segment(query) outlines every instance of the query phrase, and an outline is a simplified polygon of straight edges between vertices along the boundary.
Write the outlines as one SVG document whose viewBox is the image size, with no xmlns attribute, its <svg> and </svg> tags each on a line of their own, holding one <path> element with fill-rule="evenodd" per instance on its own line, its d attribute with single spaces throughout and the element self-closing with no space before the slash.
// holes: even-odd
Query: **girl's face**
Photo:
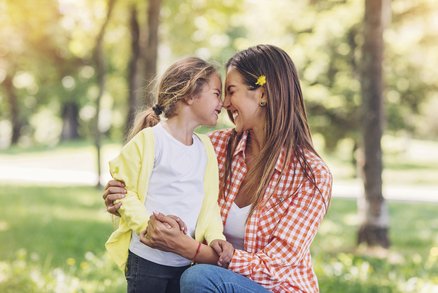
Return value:
<svg viewBox="0 0 438 293">
<path fill-rule="evenodd" d="M 246 130 L 263 129 L 265 122 L 265 111 L 259 105 L 260 99 L 263 93 L 263 89 L 261 87 L 255 90 L 250 90 L 248 86 L 244 82 L 242 75 L 234 67 L 230 67 L 227 72 L 225 88 L 224 108 L 231 112 L 234 122 L 236 131 L 239 133 Z"/>
<path fill-rule="evenodd" d="M 194 118 L 200 125 L 215 126 L 217 122 L 219 114 L 223 105 L 221 98 L 221 91 L 222 85 L 221 80 L 218 74 L 215 73 L 210 76 L 208 83 L 204 85 L 201 92 L 198 97 L 191 100 L 192 102 L 191 108 L 194 115 Z"/>
</svg>

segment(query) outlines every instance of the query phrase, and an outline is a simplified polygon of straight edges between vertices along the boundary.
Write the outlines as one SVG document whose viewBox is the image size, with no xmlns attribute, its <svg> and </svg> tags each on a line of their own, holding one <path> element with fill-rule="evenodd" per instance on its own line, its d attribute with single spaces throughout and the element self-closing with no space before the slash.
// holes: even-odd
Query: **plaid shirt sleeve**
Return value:
<svg viewBox="0 0 438 293">
<path fill-rule="evenodd" d="M 248 277 L 267 288 L 271 289 L 282 282 L 298 284 L 300 288 L 314 288 L 306 274 L 301 274 L 302 270 L 296 268 L 300 266 L 306 257 L 311 255 L 309 253 L 310 246 L 317 232 L 317 230 L 325 214 L 331 195 L 332 177 L 330 172 L 326 166 L 321 164 L 314 169 L 317 184 L 319 191 L 309 182 L 304 183 L 293 197 L 286 211 L 281 217 L 280 221 L 259 218 L 259 223 L 266 223 L 264 227 L 258 227 L 257 230 L 262 230 L 271 231 L 271 240 L 261 249 L 253 253 L 241 250 L 236 250 L 229 267 L 232 271 Z M 254 235 L 245 235 L 245 241 L 252 237 L 258 237 Z M 258 225 L 255 223 L 247 223 L 251 225 Z"/>
</svg>

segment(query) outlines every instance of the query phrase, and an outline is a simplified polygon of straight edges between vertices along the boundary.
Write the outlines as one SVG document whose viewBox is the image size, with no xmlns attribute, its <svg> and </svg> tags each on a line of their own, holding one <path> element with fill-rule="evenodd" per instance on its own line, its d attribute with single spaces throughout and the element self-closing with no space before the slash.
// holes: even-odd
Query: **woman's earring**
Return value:
<svg viewBox="0 0 438 293">
<path fill-rule="evenodd" d="M 262 101 L 259 102 L 259 106 L 261 107 L 265 107 L 267 104 L 267 102 L 262 100 Z"/>
</svg>

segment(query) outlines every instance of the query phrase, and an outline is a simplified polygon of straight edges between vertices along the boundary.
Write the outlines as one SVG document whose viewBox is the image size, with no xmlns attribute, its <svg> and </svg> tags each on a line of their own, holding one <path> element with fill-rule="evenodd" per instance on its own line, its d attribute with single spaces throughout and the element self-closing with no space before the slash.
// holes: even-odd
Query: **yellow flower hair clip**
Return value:
<svg viewBox="0 0 438 293">
<path fill-rule="evenodd" d="M 255 84 L 260 86 L 264 86 L 262 85 L 266 84 L 266 76 L 264 75 L 260 75 L 258 78 L 256 83 Z"/>
</svg>

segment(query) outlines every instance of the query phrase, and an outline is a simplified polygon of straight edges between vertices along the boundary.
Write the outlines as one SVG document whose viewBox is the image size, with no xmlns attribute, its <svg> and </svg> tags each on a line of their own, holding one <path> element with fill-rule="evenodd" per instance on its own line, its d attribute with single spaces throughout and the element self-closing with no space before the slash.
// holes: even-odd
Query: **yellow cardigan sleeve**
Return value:
<svg viewBox="0 0 438 293">
<path fill-rule="evenodd" d="M 146 128 L 139 133 L 129 142 L 123 148 L 119 156 L 110 162 L 110 171 L 114 179 L 120 180 L 124 181 L 128 192 L 126 197 L 121 200 L 122 206 L 119 210 L 121 217 L 118 228 L 111 235 L 105 244 L 108 253 L 122 271 L 125 271 L 132 231 L 139 233 L 146 228 L 149 217 L 144 206 L 145 198 L 148 189 L 149 179 L 153 168 L 154 160 L 154 147 L 155 143 L 152 128 Z"/>
<path fill-rule="evenodd" d="M 139 190 L 140 180 L 145 180 L 145 178 L 140 178 L 142 172 L 141 171 L 144 160 L 153 160 L 153 156 L 152 158 L 145 157 L 144 142 L 145 137 L 143 133 L 140 133 L 136 136 L 124 146 L 120 154 L 114 159 L 109 162 L 110 168 L 110 172 L 113 178 L 124 182 L 127 190 L 126 197 L 115 202 L 122 202 L 119 212 L 126 225 L 137 234 L 146 229 L 149 216 L 144 205 L 145 197 L 144 191 Z"/>
<path fill-rule="evenodd" d="M 199 227 L 203 235 L 195 238 L 200 241 L 206 240 L 208 244 L 213 240 L 218 239 L 226 240 L 223 234 L 223 225 L 218 204 L 219 184 L 218 166 L 215 151 L 208 136 L 204 135 L 198 135 L 203 142 L 207 155 L 207 165 L 204 178 L 204 187 L 205 197 L 199 218 Z"/>
</svg>

